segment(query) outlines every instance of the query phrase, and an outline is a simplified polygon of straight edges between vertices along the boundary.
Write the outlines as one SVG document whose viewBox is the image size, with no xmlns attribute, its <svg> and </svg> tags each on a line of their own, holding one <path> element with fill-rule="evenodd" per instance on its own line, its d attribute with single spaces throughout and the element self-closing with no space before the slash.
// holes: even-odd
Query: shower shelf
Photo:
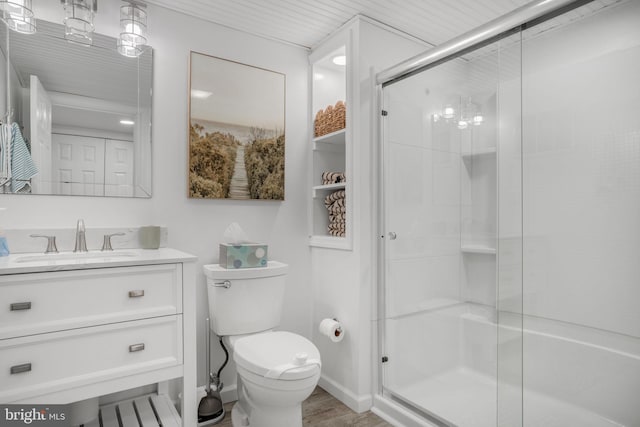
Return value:
<svg viewBox="0 0 640 427">
<path fill-rule="evenodd" d="M 496 248 L 484 245 L 473 244 L 461 245 L 461 252 L 466 253 L 477 254 L 496 255 Z"/>
<path fill-rule="evenodd" d="M 462 153 L 462 158 L 466 159 L 483 156 L 494 156 L 498 153 L 496 147 L 490 147 L 467 153 Z"/>
</svg>

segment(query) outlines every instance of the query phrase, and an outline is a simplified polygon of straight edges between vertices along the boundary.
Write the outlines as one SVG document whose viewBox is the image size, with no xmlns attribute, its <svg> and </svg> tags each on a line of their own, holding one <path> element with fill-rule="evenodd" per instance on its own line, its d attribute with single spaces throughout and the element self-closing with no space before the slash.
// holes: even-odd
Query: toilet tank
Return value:
<svg viewBox="0 0 640 427">
<path fill-rule="evenodd" d="M 217 264 L 205 265 L 203 267 L 207 282 L 207 288 L 211 328 L 219 336 L 236 335 L 254 333 L 271 329 L 279 325 L 281 317 L 285 284 L 285 276 L 288 269 L 288 265 L 275 261 L 268 261 L 267 267 L 238 269 L 226 269 Z"/>
</svg>

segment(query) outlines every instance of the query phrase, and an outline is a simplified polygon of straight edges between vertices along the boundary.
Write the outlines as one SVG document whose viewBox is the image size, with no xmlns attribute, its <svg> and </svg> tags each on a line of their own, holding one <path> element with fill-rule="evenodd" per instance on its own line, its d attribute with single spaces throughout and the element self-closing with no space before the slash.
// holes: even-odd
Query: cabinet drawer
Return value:
<svg viewBox="0 0 640 427">
<path fill-rule="evenodd" d="M 95 269 L 0 276 L 0 339 L 4 339 L 61 330 L 182 313 L 182 264 L 161 265 Z"/>
<path fill-rule="evenodd" d="M 72 330 L 4 340 L 0 341 L 0 402 L 10 402 L 28 397 L 57 392 L 84 385 L 182 364 L 182 315 L 175 315 Z"/>
</svg>

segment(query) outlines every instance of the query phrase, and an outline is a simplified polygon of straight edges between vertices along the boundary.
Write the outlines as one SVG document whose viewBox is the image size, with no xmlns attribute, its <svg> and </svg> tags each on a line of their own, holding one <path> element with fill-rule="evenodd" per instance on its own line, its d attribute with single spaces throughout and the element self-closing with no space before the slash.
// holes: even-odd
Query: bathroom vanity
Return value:
<svg viewBox="0 0 640 427">
<path fill-rule="evenodd" d="M 182 420 L 176 420 L 184 426 L 196 426 L 196 388 L 195 257 L 172 249 L 163 248 L 158 250 L 143 250 L 133 249 L 102 252 L 47 254 L 18 254 L 0 259 L 0 403 L 65 404 L 156 383 L 159 397 L 169 396 L 169 380 L 180 380 Z"/>
</svg>

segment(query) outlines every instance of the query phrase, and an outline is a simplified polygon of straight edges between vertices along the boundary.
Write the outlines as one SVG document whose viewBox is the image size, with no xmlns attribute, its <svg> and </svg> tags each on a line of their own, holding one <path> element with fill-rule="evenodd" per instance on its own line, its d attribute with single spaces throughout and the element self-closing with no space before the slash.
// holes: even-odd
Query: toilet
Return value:
<svg viewBox="0 0 640 427">
<path fill-rule="evenodd" d="M 321 364 L 319 351 L 312 342 L 301 336 L 290 332 L 273 330 L 279 325 L 283 302 L 287 265 L 276 261 L 269 261 L 266 267 L 239 269 L 226 269 L 217 264 L 203 266 L 206 276 L 211 328 L 227 345 L 237 368 L 238 378 L 237 386 L 238 400 L 232 411 L 232 423 L 234 427 L 244 426 L 259 427 L 302 427 L 301 404 L 313 391 L 319 381 Z"/>
</svg>

